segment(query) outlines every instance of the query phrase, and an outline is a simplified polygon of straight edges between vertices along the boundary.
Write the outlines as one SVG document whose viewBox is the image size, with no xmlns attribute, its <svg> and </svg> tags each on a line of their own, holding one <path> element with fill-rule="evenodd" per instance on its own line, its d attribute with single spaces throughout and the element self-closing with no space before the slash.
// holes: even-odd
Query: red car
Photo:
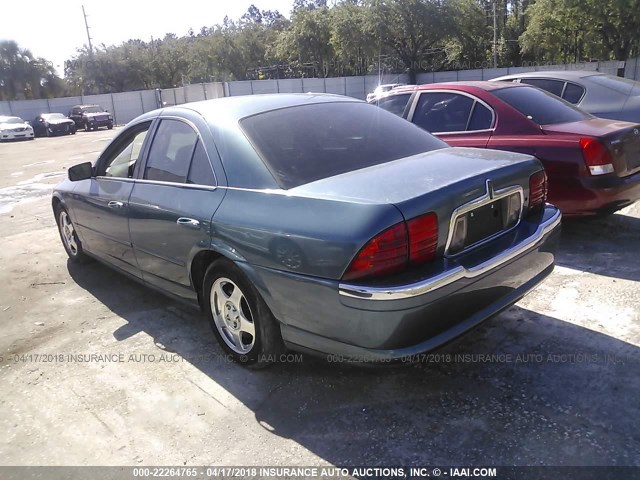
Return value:
<svg viewBox="0 0 640 480">
<path fill-rule="evenodd" d="M 640 124 L 597 118 L 581 110 L 556 96 L 530 85 L 480 81 L 443 83 L 398 88 L 371 101 L 381 107 L 405 118 L 432 133 L 453 146 L 488 148 L 536 155 L 542 162 L 549 178 L 548 200 L 562 210 L 565 215 L 587 215 L 612 213 L 640 199 Z"/>
</svg>

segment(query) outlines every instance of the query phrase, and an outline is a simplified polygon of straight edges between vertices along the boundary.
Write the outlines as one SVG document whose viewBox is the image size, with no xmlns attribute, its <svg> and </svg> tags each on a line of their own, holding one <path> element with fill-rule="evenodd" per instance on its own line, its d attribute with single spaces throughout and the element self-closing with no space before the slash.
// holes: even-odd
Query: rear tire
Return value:
<svg viewBox="0 0 640 480">
<path fill-rule="evenodd" d="M 263 368 L 276 361 L 279 354 L 285 350 L 278 323 L 257 290 L 243 272 L 229 260 L 222 258 L 213 262 L 208 268 L 204 278 L 202 303 L 217 340 L 225 352 L 241 365 L 252 368 Z"/>
<path fill-rule="evenodd" d="M 78 264 L 86 263 L 91 260 L 84 252 L 81 242 L 78 237 L 73 224 L 67 210 L 62 205 L 58 205 L 55 210 L 58 229 L 62 242 L 71 262 Z"/>
</svg>

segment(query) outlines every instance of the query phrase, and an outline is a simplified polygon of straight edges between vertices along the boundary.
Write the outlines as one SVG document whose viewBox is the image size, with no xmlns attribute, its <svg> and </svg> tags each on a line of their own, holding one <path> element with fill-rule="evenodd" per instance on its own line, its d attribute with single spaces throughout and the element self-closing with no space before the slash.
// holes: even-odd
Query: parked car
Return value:
<svg viewBox="0 0 640 480">
<path fill-rule="evenodd" d="M 85 131 L 96 130 L 102 127 L 113 128 L 113 116 L 105 109 L 98 105 L 75 105 L 71 110 L 68 117 L 74 121 L 77 129 L 83 128 Z"/>
<path fill-rule="evenodd" d="M 0 140 L 4 141 L 20 139 L 34 139 L 34 132 L 31 125 L 20 117 L 12 116 L 0 116 Z"/>
<path fill-rule="evenodd" d="M 379 85 L 375 88 L 373 92 L 367 94 L 366 100 L 369 102 L 380 95 L 400 86 L 404 86 L 406 84 L 398 83 L 393 83 L 391 84 L 383 84 Z"/>
<path fill-rule="evenodd" d="M 44 113 L 37 116 L 34 121 L 33 126 L 34 132 L 36 136 L 44 136 L 48 137 L 58 135 L 76 134 L 76 129 L 75 122 L 60 113 Z"/>
<path fill-rule="evenodd" d="M 175 297 L 201 304 L 223 349 L 241 364 L 258 365 L 272 361 L 284 347 L 363 361 L 401 359 L 435 348 L 517 301 L 546 277 L 554 267 L 553 247 L 561 217 L 559 209 L 545 203 L 546 177 L 539 161 L 532 156 L 478 149 L 453 148 L 399 117 L 357 100 L 335 95 L 285 94 L 225 98 L 160 109 L 138 117 L 117 135 L 95 162 L 70 167 L 67 179 L 54 189 L 52 204 L 60 235 L 71 262 L 81 263 L 91 256 Z"/>
<path fill-rule="evenodd" d="M 559 207 L 565 215 L 587 215 L 611 213 L 640 199 L 640 124 L 596 118 L 554 95 L 532 86 L 516 83 L 490 82 L 453 82 L 396 89 L 378 100 L 377 105 L 409 120 L 432 133 L 453 146 L 487 148 L 512 151 L 534 155 L 541 160 L 549 176 L 549 201 Z"/>
<path fill-rule="evenodd" d="M 533 85 L 556 95 L 586 111 L 599 117 L 640 123 L 640 83 L 632 80 L 598 72 L 581 70 L 583 71 L 565 71 L 531 72 L 509 75 L 493 79 L 493 81 L 518 82 Z"/>
</svg>

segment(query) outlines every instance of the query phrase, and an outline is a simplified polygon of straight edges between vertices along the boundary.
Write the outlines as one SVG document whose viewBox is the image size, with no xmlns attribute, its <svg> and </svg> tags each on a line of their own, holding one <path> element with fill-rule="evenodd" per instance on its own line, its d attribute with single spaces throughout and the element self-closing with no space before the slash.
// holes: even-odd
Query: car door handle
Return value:
<svg viewBox="0 0 640 480">
<path fill-rule="evenodd" d="M 109 201 L 108 203 L 108 207 L 110 208 L 117 209 L 122 208 L 124 205 L 124 203 L 119 201 Z"/>
<path fill-rule="evenodd" d="M 177 224 L 181 226 L 184 226 L 189 228 L 196 229 L 196 230 L 200 228 L 200 222 L 197 220 L 185 217 L 181 217 L 177 219 Z"/>
</svg>

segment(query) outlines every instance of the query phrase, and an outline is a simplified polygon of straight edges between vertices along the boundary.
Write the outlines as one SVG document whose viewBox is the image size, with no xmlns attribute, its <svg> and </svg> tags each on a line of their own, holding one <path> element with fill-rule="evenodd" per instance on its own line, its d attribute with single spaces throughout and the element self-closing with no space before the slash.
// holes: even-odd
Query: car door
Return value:
<svg viewBox="0 0 640 480">
<path fill-rule="evenodd" d="M 440 90 L 421 91 L 407 118 L 415 124 L 428 131 L 452 146 L 486 148 L 489 139 L 495 122 L 495 114 L 489 105 L 477 98 L 464 92 Z"/>
<path fill-rule="evenodd" d="M 133 248 L 145 281 L 181 297 L 192 299 L 197 297 L 191 284 L 190 273 L 190 262 L 198 252 L 209 247 L 211 236 L 211 220 L 226 191 L 218 187 L 211 161 L 219 162 L 208 129 L 204 123 L 199 128 L 191 121 L 174 117 L 161 119 L 153 138 L 146 161 L 134 185 L 129 204 L 131 209 L 129 225 Z"/>
<path fill-rule="evenodd" d="M 87 181 L 80 183 L 73 192 L 73 210 L 77 229 L 84 246 L 91 253 L 135 276 L 141 276 L 134 254 L 129 234 L 129 200 L 134 184 L 134 176 L 138 162 L 144 153 L 147 146 L 145 141 L 152 121 L 147 121 L 132 126 L 119 135 L 100 157 L 94 168 L 94 177 Z"/>
</svg>

